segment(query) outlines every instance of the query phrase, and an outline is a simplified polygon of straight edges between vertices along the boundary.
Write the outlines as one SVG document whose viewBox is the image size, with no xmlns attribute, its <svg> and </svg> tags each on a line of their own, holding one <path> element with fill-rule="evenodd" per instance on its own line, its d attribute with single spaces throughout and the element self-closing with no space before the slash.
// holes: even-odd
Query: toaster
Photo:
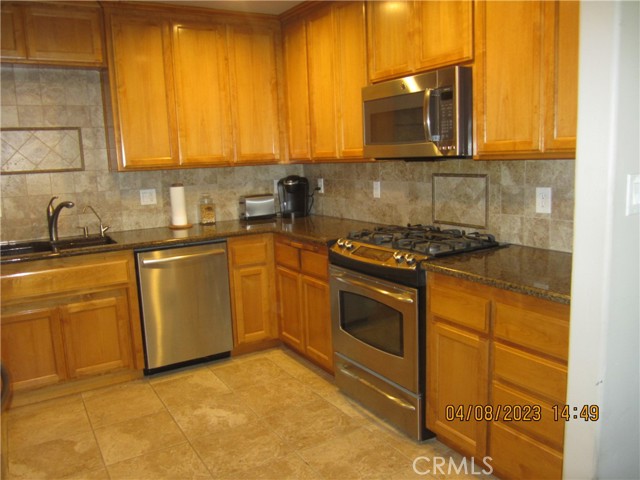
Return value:
<svg viewBox="0 0 640 480">
<path fill-rule="evenodd" d="M 274 196 L 271 194 L 258 194 L 245 196 L 240 198 L 240 218 L 243 220 L 248 220 L 271 219 L 276 217 L 275 200 Z"/>
</svg>

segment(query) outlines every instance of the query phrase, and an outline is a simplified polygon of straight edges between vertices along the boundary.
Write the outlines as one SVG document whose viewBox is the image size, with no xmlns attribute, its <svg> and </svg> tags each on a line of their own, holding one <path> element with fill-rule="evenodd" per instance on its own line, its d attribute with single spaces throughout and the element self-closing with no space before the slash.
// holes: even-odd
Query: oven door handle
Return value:
<svg viewBox="0 0 640 480">
<path fill-rule="evenodd" d="M 386 290 L 382 288 L 353 279 L 344 278 L 344 276 L 340 274 L 333 274 L 333 278 L 348 285 L 352 285 L 367 289 L 372 290 L 382 295 L 391 297 L 398 301 L 406 303 L 412 304 L 414 303 L 414 299 L 408 296 Z"/>
<path fill-rule="evenodd" d="M 349 370 L 347 366 L 340 365 L 339 368 L 342 373 L 351 378 L 363 384 L 402 408 L 408 410 L 415 411 L 416 407 L 384 391 L 375 385 L 359 376 L 353 372 Z"/>
</svg>

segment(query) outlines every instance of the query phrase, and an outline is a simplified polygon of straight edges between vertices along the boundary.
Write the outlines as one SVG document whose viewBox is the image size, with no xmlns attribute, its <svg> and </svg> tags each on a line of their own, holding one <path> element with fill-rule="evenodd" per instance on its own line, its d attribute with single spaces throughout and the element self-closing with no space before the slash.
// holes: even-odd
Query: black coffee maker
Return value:
<svg viewBox="0 0 640 480">
<path fill-rule="evenodd" d="M 308 214 L 309 190 L 309 184 L 307 178 L 294 175 L 279 179 L 277 186 L 281 213 L 283 218 L 299 217 L 303 217 Z"/>
</svg>

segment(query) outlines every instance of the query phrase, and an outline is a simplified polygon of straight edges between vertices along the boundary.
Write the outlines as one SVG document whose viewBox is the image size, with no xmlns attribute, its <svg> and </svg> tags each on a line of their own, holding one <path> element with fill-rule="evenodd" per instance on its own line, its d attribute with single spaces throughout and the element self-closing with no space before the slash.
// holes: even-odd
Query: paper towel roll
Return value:
<svg viewBox="0 0 640 480">
<path fill-rule="evenodd" d="M 171 218 L 171 224 L 175 226 L 180 226 L 187 225 L 187 217 L 185 197 L 184 186 L 181 184 L 173 184 L 170 188 Z"/>
</svg>

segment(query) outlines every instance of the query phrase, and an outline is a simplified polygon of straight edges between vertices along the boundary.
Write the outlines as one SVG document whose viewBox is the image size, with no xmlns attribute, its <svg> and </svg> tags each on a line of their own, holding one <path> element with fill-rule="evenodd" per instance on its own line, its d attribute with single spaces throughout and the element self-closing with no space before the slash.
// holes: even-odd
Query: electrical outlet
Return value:
<svg viewBox="0 0 640 480">
<path fill-rule="evenodd" d="M 140 190 L 140 204 L 143 205 L 153 205 L 157 204 L 156 191 L 155 189 L 144 189 Z"/>
<path fill-rule="evenodd" d="M 317 181 L 317 187 L 319 188 L 319 192 L 320 194 L 324 194 L 325 193 L 324 188 L 324 179 L 322 178 L 318 178 Z"/>
<path fill-rule="evenodd" d="M 640 175 L 637 174 L 633 175 L 629 174 L 627 177 L 627 191 L 625 211 L 625 215 L 627 216 L 640 213 Z"/>
<path fill-rule="evenodd" d="M 273 181 L 273 193 L 276 194 L 278 193 L 278 181 L 279 180 L 275 179 Z"/>
<path fill-rule="evenodd" d="M 551 208 L 552 192 L 550 187 L 536 187 L 536 213 L 549 214 L 551 213 Z"/>
<path fill-rule="evenodd" d="M 381 191 L 380 190 L 380 181 L 374 181 L 373 184 L 373 198 L 380 198 Z"/>
</svg>

